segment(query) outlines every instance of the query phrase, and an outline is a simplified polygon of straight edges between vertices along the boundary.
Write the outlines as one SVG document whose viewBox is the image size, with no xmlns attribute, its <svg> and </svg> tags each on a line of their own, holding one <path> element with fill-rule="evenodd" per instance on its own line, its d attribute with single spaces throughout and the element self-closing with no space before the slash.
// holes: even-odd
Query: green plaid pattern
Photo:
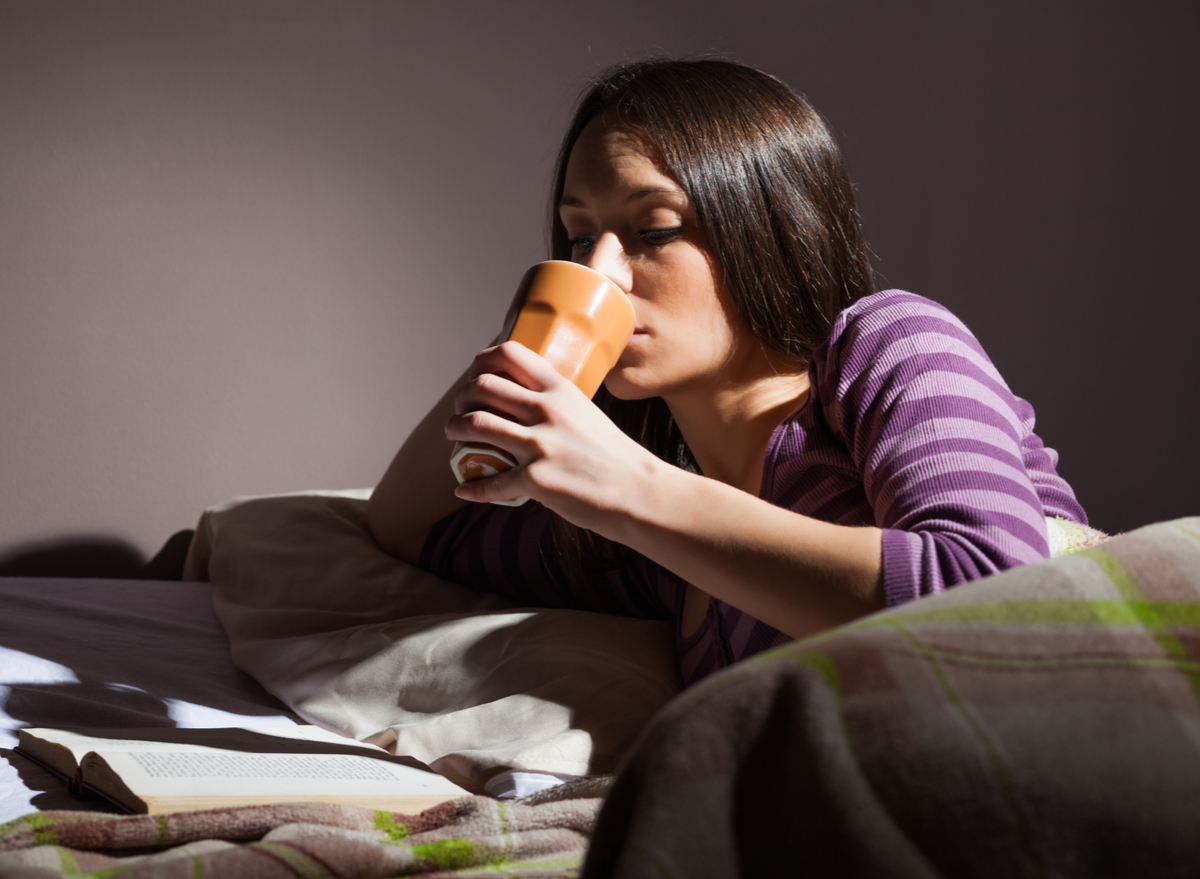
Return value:
<svg viewBox="0 0 1200 879">
<path fill-rule="evenodd" d="M 362 879 L 399 876 L 507 876 L 522 879 L 566 879 L 577 876 L 600 801 L 593 796 L 536 804 L 501 802 L 484 797 L 463 797 L 413 816 L 341 805 L 296 803 L 183 812 L 154 816 L 120 816 L 91 812 L 62 811 L 30 814 L 0 827 L 0 877 L 154 877 L 158 879 L 297 879 Z"/>
<path fill-rule="evenodd" d="M 684 693 L 659 715 L 618 780 L 601 816 L 585 876 L 662 877 L 727 876 L 1200 876 L 1200 517 L 1153 525 L 1077 552 L 968 584 L 754 658 Z"/>
</svg>

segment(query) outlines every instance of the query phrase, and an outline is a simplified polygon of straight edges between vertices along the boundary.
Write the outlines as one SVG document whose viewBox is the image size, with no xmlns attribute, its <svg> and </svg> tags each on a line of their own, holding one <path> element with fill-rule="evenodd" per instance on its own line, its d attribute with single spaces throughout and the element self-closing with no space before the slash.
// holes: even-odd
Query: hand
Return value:
<svg viewBox="0 0 1200 879">
<path fill-rule="evenodd" d="M 519 466 L 498 476 L 461 484 L 455 492 L 459 498 L 479 502 L 531 497 L 578 525 L 604 534 L 613 517 L 626 513 L 639 491 L 648 490 L 661 461 L 619 429 L 574 384 L 557 373 L 541 356 L 512 341 L 480 352 L 470 369 L 468 382 L 457 392 L 456 413 L 446 425 L 446 438 L 466 443 L 483 441 L 503 449 L 516 459 Z"/>
</svg>

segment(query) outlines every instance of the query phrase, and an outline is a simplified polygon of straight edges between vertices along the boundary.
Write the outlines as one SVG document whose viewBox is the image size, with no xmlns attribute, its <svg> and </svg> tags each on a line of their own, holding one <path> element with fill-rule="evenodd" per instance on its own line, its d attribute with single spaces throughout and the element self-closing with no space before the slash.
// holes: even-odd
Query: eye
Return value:
<svg viewBox="0 0 1200 879">
<path fill-rule="evenodd" d="M 680 236 L 682 232 L 682 227 L 674 227 L 665 229 L 653 229 L 640 231 L 638 234 L 643 240 L 652 245 L 660 246 L 669 242 Z"/>
<path fill-rule="evenodd" d="M 594 246 L 595 240 L 595 236 L 579 236 L 568 240 L 571 250 L 573 254 L 586 253 Z"/>
</svg>

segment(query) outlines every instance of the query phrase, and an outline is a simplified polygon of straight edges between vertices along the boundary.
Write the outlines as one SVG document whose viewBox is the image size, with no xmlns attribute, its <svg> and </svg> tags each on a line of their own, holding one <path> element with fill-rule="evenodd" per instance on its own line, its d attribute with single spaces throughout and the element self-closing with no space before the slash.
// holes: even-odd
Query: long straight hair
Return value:
<svg viewBox="0 0 1200 879">
<path fill-rule="evenodd" d="M 550 208 L 551 258 L 570 260 L 572 245 L 559 215 L 568 158 L 583 129 L 598 117 L 635 126 L 690 200 L 719 275 L 739 317 L 764 350 L 803 366 L 829 335 L 837 314 L 875 288 L 853 192 L 842 155 L 824 120 L 804 98 L 777 79 L 754 68 L 726 60 L 653 60 L 614 67 L 602 74 L 581 98 L 558 155 Z M 601 388 L 595 401 L 621 429 L 662 459 L 690 470 L 699 469 L 662 398 L 622 401 Z M 566 571 L 608 569 L 622 562 L 622 553 L 602 552 L 590 533 L 555 517 L 554 536 Z"/>
</svg>

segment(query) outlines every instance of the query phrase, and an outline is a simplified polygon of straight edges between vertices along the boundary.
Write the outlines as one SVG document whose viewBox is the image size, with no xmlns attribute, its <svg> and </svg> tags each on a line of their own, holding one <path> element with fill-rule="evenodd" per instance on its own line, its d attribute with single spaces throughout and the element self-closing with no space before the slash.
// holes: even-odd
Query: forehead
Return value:
<svg viewBox="0 0 1200 879">
<path fill-rule="evenodd" d="M 628 122 L 597 117 L 590 122 L 581 133 L 570 153 L 564 179 L 564 200 L 598 189 L 630 190 L 651 187 L 679 191 L 679 186 L 666 169 L 657 151 L 642 128 Z"/>
</svg>

